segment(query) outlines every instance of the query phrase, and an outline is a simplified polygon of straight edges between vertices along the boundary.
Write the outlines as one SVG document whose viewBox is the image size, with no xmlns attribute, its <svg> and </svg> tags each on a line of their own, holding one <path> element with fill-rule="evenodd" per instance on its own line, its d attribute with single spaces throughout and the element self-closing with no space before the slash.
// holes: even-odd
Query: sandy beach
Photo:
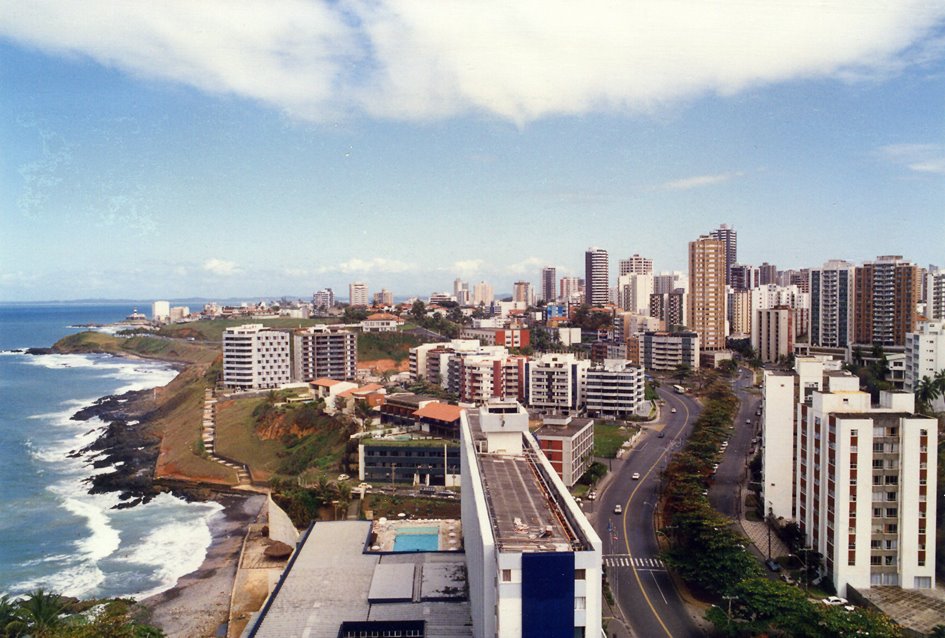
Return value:
<svg viewBox="0 0 945 638">
<path fill-rule="evenodd" d="M 255 521 L 266 502 L 266 497 L 258 494 L 241 495 L 221 494 L 213 499 L 225 506 L 223 512 L 210 523 L 213 540 L 203 563 L 198 570 L 179 579 L 174 587 L 160 594 L 145 599 L 140 602 L 152 611 L 152 623 L 162 629 L 169 638 L 197 638 L 214 636 L 221 625 L 227 621 L 231 594 L 236 573 L 243 539 L 247 526 Z"/>
</svg>

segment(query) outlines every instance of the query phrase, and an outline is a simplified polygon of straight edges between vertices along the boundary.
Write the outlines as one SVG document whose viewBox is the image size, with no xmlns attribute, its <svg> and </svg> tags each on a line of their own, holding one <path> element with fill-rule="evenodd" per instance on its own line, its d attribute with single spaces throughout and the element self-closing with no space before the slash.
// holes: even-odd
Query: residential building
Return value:
<svg viewBox="0 0 945 638">
<path fill-rule="evenodd" d="M 747 290 L 741 290 L 730 287 L 728 294 L 729 322 L 730 328 L 730 334 L 734 336 L 750 336 L 752 333 L 753 322 L 752 301 L 752 292 Z"/>
<path fill-rule="evenodd" d="M 494 294 L 492 286 L 484 281 L 481 281 L 473 286 L 472 303 L 475 306 L 483 305 L 487 306 L 491 305 L 494 300 Z"/>
<path fill-rule="evenodd" d="M 617 305 L 621 308 L 635 313 L 648 315 L 650 311 L 650 296 L 653 290 L 653 278 L 651 274 L 635 273 L 627 273 L 619 276 L 617 289 L 618 293 Z"/>
<path fill-rule="evenodd" d="M 701 354 L 700 349 L 700 339 L 698 333 L 687 331 L 681 332 L 647 331 L 639 339 L 639 349 L 640 357 L 639 362 L 646 370 L 674 370 L 683 365 L 695 370 L 700 367 Z"/>
<path fill-rule="evenodd" d="M 587 418 L 576 418 L 570 415 L 551 414 L 543 417 L 541 427 L 533 433 L 541 450 L 566 487 L 572 488 L 588 469 L 593 461 L 594 433 L 594 420 Z"/>
<path fill-rule="evenodd" d="M 165 322 L 170 320 L 170 305 L 169 301 L 161 300 L 163 301 L 154 301 L 152 304 L 152 321 Z"/>
<path fill-rule="evenodd" d="M 759 267 L 759 278 L 758 283 L 759 285 L 778 284 L 779 280 L 778 275 L 778 270 L 776 265 L 765 262 Z"/>
<path fill-rule="evenodd" d="M 687 316 L 690 328 L 699 335 L 701 350 L 708 351 L 724 349 L 727 334 L 726 327 L 726 291 L 725 274 L 726 245 L 724 241 L 704 236 L 689 243 L 689 299 Z"/>
<path fill-rule="evenodd" d="M 379 332 L 396 332 L 405 322 L 403 319 L 395 315 L 387 313 L 373 313 L 360 323 L 361 330 L 366 333 Z"/>
<path fill-rule="evenodd" d="M 652 259 L 640 256 L 639 254 L 635 254 L 629 258 L 619 260 L 619 275 L 633 274 L 648 275 L 653 275 Z"/>
<path fill-rule="evenodd" d="M 879 256 L 875 262 L 867 262 L 856 268 L 855 281 L 854 310 L 855 343 L 888 346 L 904 346 L 906 333 L 914 331 L 916 323 L 916 308 L 919 298 L 920 283 L 917 266 L 906 261 L 900 256 Z"/>
<path fill-rule="evenodd" d="M 631 364 L 624 358 L 618 359 L 606 359 L 600 364 L 591 366 L 586 372 L 585 395 L 585 407 L 588 416 L 608 418 L 629 418 L 644 401 L 645 379 L 644 369 Z"/>
<path fill-rule="evenodd" d="M 591 247 L 585 252 L 585 302 L 591 306 L 608 304 L 609 280 L 609 264 L 607 251 L 601 248 Z"/>
<path fill-rule="evenodd" d="M 945 268 L 930 266 L 925 278 L 926 300 L 926 317 L 931 320 L 945 320 Z"/>
<path fill-rule="evenodd" d="M 904 390 L 908 392 L 914 392 L 923 377 L 934 378 L 937 373 L 945 369 L 945 320 L 919 322 L 915 331 L 906 334 L 904 372 Z"/>
<path fill-rule="evenodd" d="M 527 305 L 532 305 L 534 300 L 534 292 L 530 282 L 524 281 L 516 281 L 513 285 L 513 301 L 523 303 Z"/>
<path fill-rule="evenodd" d="M 468 282 L 464 282 L 459 278 L 455 278 L 453 285 L 453 296 L 457 302 L 462 306 L 469 304 L 471 300 Z"/>
<path fill-rule="evenodd" d="M 759 285 L 759 276 L 758 269 L 750 265 L 742 264 L 734 264 L 729 268 L 730 281 L 729 285 L 736 290 L 749 290 Z"/>
<path fill-rule="evenodd" d="M 725 274 L 725 284 L 732 285 L 730 274 L 731 268 L 737 261 L 737 232 L 726 224 L 721 224 L 719 228 L 711 231 L 710 237 L 724 242 L 725 262 L 724 266 Z"/>
<path fill-rule="evenodd" d="M 827 262 L 820 268 L 811 269 L 809 277 L 810 303 L 809 342 L 811 346 L 835 348 L 846 348 L 853 343 L 853 330 L 855 279 L 855 267 L 852 263 L 840 260 L 832 260 Z"/>
<path fill-rule="evenodd" d="M 363 282 L 354 282 L 349 285 L 349 305 L 354 306 L 361 306 L 365 307 L 369 305 L 369 298 L 370 300 L 367 284 Z"/>
<path fill-rule="evenodd" d="M 590 361 L 580 360 L 572 353 L 546 353 L 526 363 L 527 390 L 526 403 L 531 407 L 552 412 L 571 413 L 579 410 L 584 401 L 584 392 L 587 371 L 590 366 Z"/>
<path fill-rule="evenodd" d="M 524 348 L 530 345 L 530 330 L 519 325 L 500 328 L 479 328 L 471 327 L 463 328 L 460 335 L 462 339 L 476 339 L 484 345 L 494 345 L 503 346 L 507 348 Z"/>
<path fill-rule="evenodd" d="M 505 399 L 520 400 L 524 397 L 527 359 L 523 356 L 512 355 L 503 352 L 495 354 L 479 354 L 451 357 L 448 362 L 447 384 L 458 380 L 457 386 L 448 385 L 446 389 L 458 395 L 460 401 L 466 403 L 481 404 L 494 399 Z"/>
<path fill-rule="evenodd" d="M 567 276 L 560 279 L 560 294 L 559 298 L 565 303 L 579 301 L 583 301 L 584 288 L 579 278 L 570 276 Z"/>
<path fill-rule="evenodd" d="M 654 294 L 666 294 L 679 291 L 684 293 L 688 291 L 689 280 L 687 274 L 680 271 L 673 271 L 671 272 L 663 272 L 654 276 Z"/>
<path fill-rule="evenodd" d="M 793 310 L 785 306 L 778 306 L 770 309 L 760 309 L 755 312 L 751 328 L 751 344 L 757 355 L 764 362 L 777 362 L 786 358 L 794 353 L 794 341 Z"/>
<path fill-rule="evenodd" d="M 541 636 L 547 638 L 601 637 L 602 577 L 601 560 L 602 542 L 529 432 L 527 411 L 515 402 L 494 402 L 483 406 L 477 411 L 465 411 L 461 420 L 462 518 L 473 635 L 477 638 Z"/>
<path fill-rule="evenodd" d="M 666 293 L 655 293 L 650 295 L 650 315 L 662 321 L 662 329 L 671 330 L 676 326 L 686 326 L 686 317 L 687 295 L 681 288 L 675 291 Z"/>
<path fill-rule="evenodd" d="M 400 484 L 422 486 L 454 487 L 459 484 L 460 455 L 459 430 L 457 424 L 456 437 L 452 439 L 432 438 L 389 439 L 381 438 L 365 438 L 359 442 L 359 480 L 374 484 Z M 460 408 L 449 406 L 457 411 L 456 420 L 458 425 Z"/>
<path fill-rule="evenodd" d="M 169 311 L 168 320 L 172 322 L 178 322 L 183 320 L 190 316 L 191 312 L 189 306 L 172 306 Z"/>
<path fill-rule="evenodd" d="M 547 266 L 541 269 L 541 288 L 540 292 L 541 296 L 541 300 L 548 304 L 557 301 L 556 288 L 557 279 L 556 274 L 556 268 L 553 266 Z"/>
<path fill-rule="evenodd" d="M 335 301 L 334 294 L 331 288 L 326 288 L 318 291 L 313 294 L 313 299 L 312 304 L 315 310 L 323 312 L 333 308 Z"/>
<path fill-rule="evenodd" d="M 382 288 L 380 291 L 375 293 L 373 297 L 373 305 L 383 307 L 392 307 L 394 304 L 393 293 L 385 288 Z"/>
<path fill-rule="evenodd" d="M 223 334 L 223 383 L 226 388 L 236 390 L 266 389 L 279 387 L 290 382 L 292 370 L 291 364 L 290 337 L 288 332 L 270 329 L 261 324 L 248 324 L 226 329 Z"/>
<path fill-rule="evenodd" d="M 292 331 L 292 378 L 297 381 L 309 381 L 320 378 L 343 380 L 353 379 L 356 375 L 357 367 L 357 335 L 348 330 L 326 325 L 319 325 Z"/>
</svg>

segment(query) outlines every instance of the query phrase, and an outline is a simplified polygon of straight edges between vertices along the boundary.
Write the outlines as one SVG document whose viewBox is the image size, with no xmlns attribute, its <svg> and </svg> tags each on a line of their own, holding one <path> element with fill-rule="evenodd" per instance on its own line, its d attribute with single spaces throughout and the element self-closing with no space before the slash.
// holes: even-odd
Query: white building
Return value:
<svg viewBox="0 0 945 638">
<path fill-rule="evenodd" d="M 288 332 L 270 329 L 260 324 L 248 324 L 236 327 L 228 328 L 223 332 L 223 379 L 225 387 L 240 390 L 277 388 L 291 381 L 290 336 Z"/>
<path fill-rule="evenodd" d="M 370 315 L 360 324 L 362 331 L 366 333 L 377 332 L 395 332 L 406 322 L 398 316 L 387 313 L 375 313 Z"/>
<path fill-rule="evenodd" d="M 533 433 L 543 453 L 567 488 L 571 489 L 590 467 L 593 461 L 594 435 L 594 420 L 590 418 L 576 418 L 570 415 L 555 415 L 546 415 L 542 420 L 542 426 Z"/>
<path fill-rule="evenodd" d="M 760 309 L 756 311 L 751 326 L 751 344 L 760 359 L 765 362 L 776 362 L 793 354 L 794 338 L 795 333 L 793 324 L 794 318 L 792 309 L 787 307 L 776 307 L 768 309 Z"/>
<path fill-rule="evenodd" d="M 461 416 L 462 517 L 473 633 L 476 638 L 539 636 L 584 636 L 596 638 L 602 635 L 601 541 L 528 431 L 528 413 L 516 402 L 489 403 L 471 414 L 467 409 Z"/>
<path fill-rule="evenodd" d="M 908 392 L 914 392 L 922 378 L 926 376 L 934 379 L 934 375 L 945 368 L 945 320 L 918 322 L 916 332 L 907 333 L 905 344 L 904 390 Z"/>
<path fill-rule="evenodd" d="M 170 305 L 169 301 L 163 300 L 152 302 L 152 320 L 162 322 L 168 321 L 170 316 Z"/>
<path fill-rule="evenodd" d="M 334 294 L 331 288 L 327 288 L 318 291 L 313 294 L 313 299 L 312 304 L 314 309 L 320 311 L 326 311 L 331 309 L 334 305 Z"/>
<path fill-rule="evenodd" d="M 481 281 L 473 286 L 472 303 L 475 306 L 483 305 L 488 306 L 494 301 L 494 294 L 492 286 L 484 281 Z"/>
<path fill-rule="evenodd" d="M 678 367 L 684 365 L 694 370 L 700 367 L 701 352 L 699 336 L 694 332 L 675 332 L 647 331 L 639 339 L 640 364 L 648 370 L 674 370 Z"/>
<path fill-rule="evenodd" d="M 854 264 L 841 260 L 830 260 L 818 269 L 812 269 L 809 276 L 810 304 L 810 318 L 809 341 L 811 346 L 845 348 L 854 341 L 854 324 L 853 326 L 855 268 Z"/>
<path fill-rule="evenodd" d="M 603 417 L 626 418 L 633 414 L 644 401 L 645 381 L 644 369 L 632 365 L 624 359 L 605 359 L 602 364 L 592 366 L 586 371 L 585 405 L 588 416 Z"/>
<path fill-rule="evenodd" d="M 860 589 L 884 585 L 921 589 L 934 588 L 937 454 L 937 429 L 935 420 L 914 415 L 914 397 L 910 393 L 881 393 L 879 406 L 871 405 L 869 394 L 858 390 L 858 380 L 845 372 L 831 372 L 821 377 L 821 389 L 816 389 L 815 374 L 809 374 L 806 382 L 800 376 L 767 374 L 765 396 L 765 499 L 775 515 L 785 515 L 789 509 L 805 534 L 805 542 L 824 555 L 826 569 L 841 596 L 847 593 L 847 585 Z M 784 489 L 784 449 L 794 449 L 791 490 Z M 793 423 L 785 416 L 797 386 L 798 395 Z M 803 401 L 802 384 L 812 388 L 808 402 Z M 794 433 L 789 443 L 785 432 Z M 810 362 L 816 374 L 816 363 Z"/>
<path fill-rule="evenodd" d="M 591 363 L 586 360 L 580 360 L 572 353 L 547 353 L 527 363 L 527 390 L 526 401 L 529 406 L 547 411 L 568 413 L 577 411 L 583 403 L 587 371 Z"/>
<path fill-rule="evenodd" d="M 367 284 L 363 282 L 354 282 L 349 285 L 349 305 L 354 306 L 366 306 L 370 305 L 370 298 Z"/>
<path fill-rule="evenodd" d="M 945 320 L 945 268 L 930 266 L 926 276 L 925 286 L 926 294 L 926 316 L 932 320 Z"/>
<path fill-rule="evenodd" d="M 618 276 L 617 293 L 617 303 L 622 309 L 639 314 L 650 315 L 650 296 L 653 292 L 653 274 L 633 273 L 628 273 Z"/>
</svg>

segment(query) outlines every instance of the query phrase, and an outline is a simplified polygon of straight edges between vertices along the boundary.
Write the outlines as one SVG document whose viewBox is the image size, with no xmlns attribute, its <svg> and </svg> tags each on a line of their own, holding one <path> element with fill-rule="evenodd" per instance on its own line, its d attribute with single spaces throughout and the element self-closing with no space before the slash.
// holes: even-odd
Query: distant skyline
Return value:
<svg viewBox="0 0 945 638">
<path fill-rule="evenodd" d="M 635 253 L 652 258 L 654 271 L 686 270 L 688 242 L 726 222 L 738 232 L 738 262 L 792 268 L 815 267 L 832 258 L 860 262 L 896 253 L 920 265 L 945 265 L 945 4 L 927 1 L 651 3 L 463 2 L 437 3 L 275 0 L 268 2 L 71 3 L 38 0 L 0 3 L 0 300 L 243 298 L 300 295 L 330 286 L 343 299 L 352 280 L 402 296 L 450 290 L 455 276 L 509 292 L 518 278 L 539 285 L 542 266 L 555 265 L 558 277 L 584 274 L 584 250 L 593 245 L 609 251 L 612 280 L 619 260 Z"/>
</svg>

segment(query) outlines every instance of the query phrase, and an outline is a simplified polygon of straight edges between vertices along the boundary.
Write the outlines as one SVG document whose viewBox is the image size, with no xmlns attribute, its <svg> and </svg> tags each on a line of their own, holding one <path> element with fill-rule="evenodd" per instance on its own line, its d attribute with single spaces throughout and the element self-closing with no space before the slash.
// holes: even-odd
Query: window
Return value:
<svg viewBox="0 0 945 638">
<path fill-rule="evenodd" d="M 512 580 L 512 570 L 510 569 L 503 569 L 502 572 L 502 582 L 511 582 Z"/>
<path fill-rule="evenodd" d="M 576 597 L 575 600 L 574 610 L 584 610 L 586 607 L 586 597 Z"/>
<path fill-rule="evenodd" d="M 585 580 L 586 578 L 586 573 L 585 569 L 575 569 L 575 580 Z"/>
<path fill-rule="evenodd" d="M 897 508 L 886 508 L 885 515 L 888 518 L 894 518 L 898 516 L 898 512 Z"/>
</svg>

